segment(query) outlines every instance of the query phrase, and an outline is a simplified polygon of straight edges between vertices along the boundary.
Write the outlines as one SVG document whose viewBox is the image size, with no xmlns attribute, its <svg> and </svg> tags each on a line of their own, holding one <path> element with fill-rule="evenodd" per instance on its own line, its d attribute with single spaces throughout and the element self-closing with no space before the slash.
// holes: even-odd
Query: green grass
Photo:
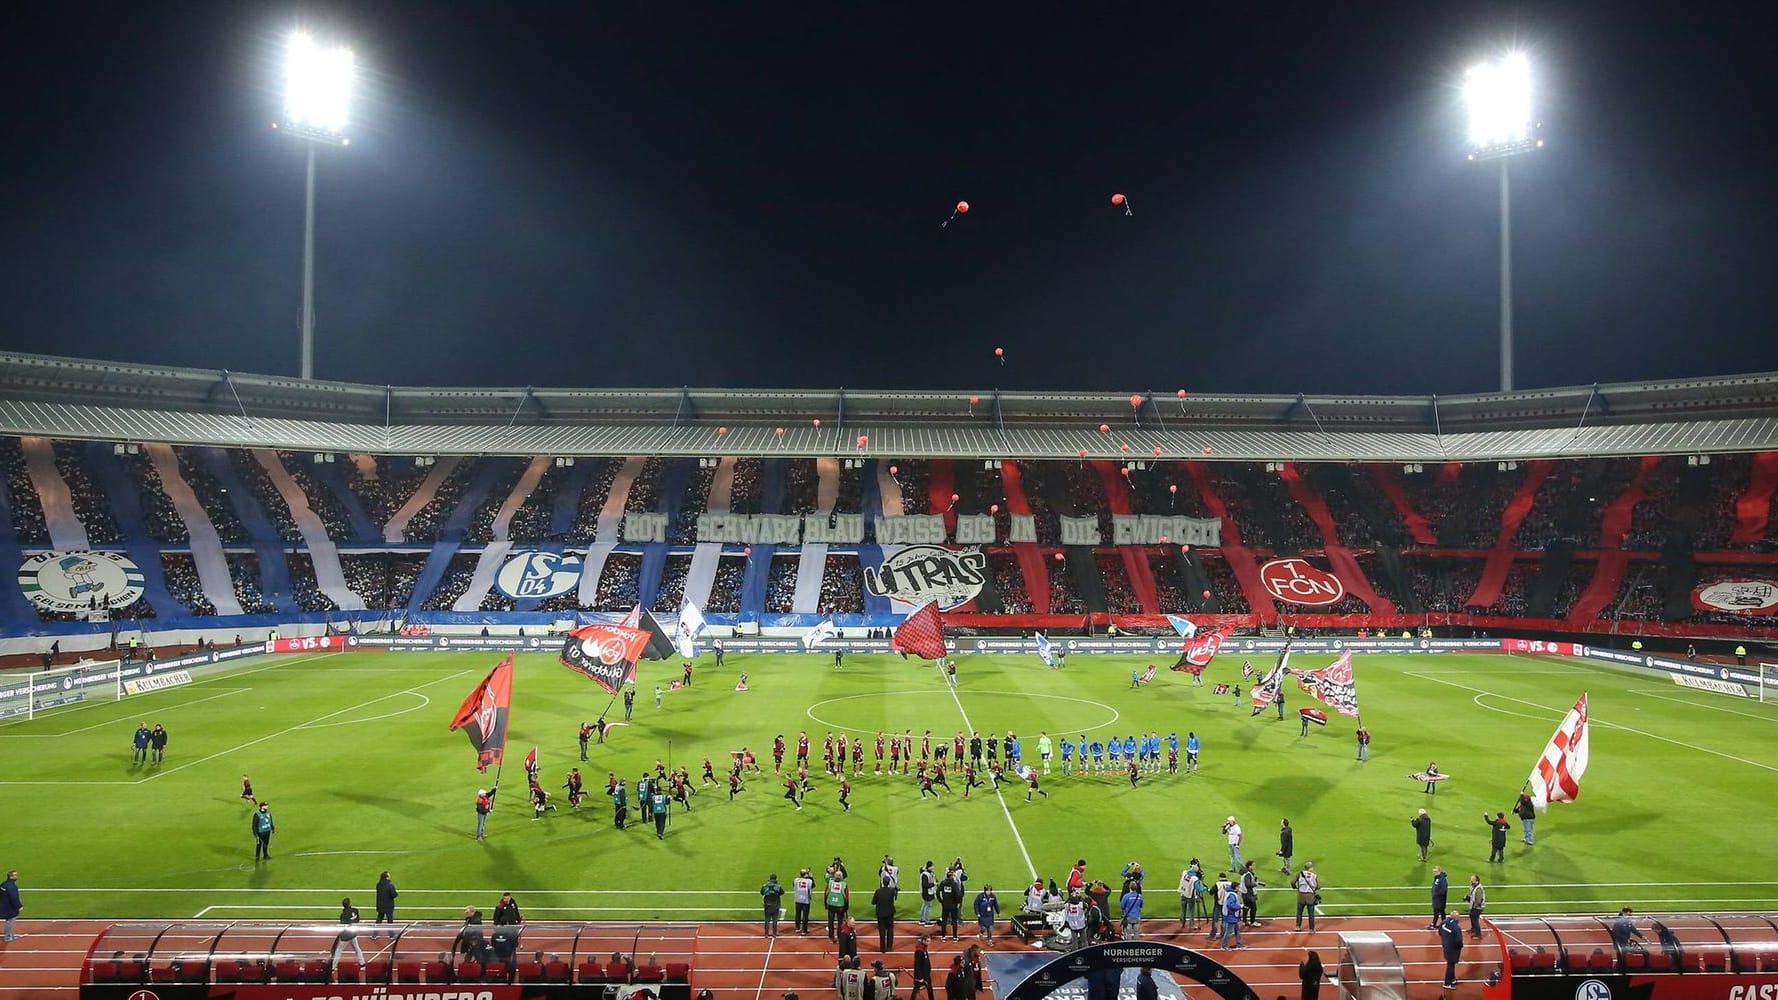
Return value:
<svg viewBox="0 0 1778 1000">
<path fill-rule="evenodd" d="M 1218 659 L 1201 688 L 1164 669 L 1153 685 L 1130 691 L 1128 675 L 1144 658 L 1079 655 L 1058 673 L 1027 657 L 963 656 L 957 701 L 934 669 L 888 656 L 853 656 L 836 672 L 827 656 L 733 655 L 721 672 L 705 658 L 695 686 L 652 706 L 652 685 L 677 673 L 677 663 L 645 663 L 635 715 L 585 767 L 588 805 L 534 822 L 523 799 L 523 752 L 538 744 L 547 785 L 558 786 L 575 759 L 575 728 L 607 705 L 606 694 L 542 654 L 519 658 L 503 799 L 483 844 L 472 840 L 477 774 L 466 739 L 446 729 L 452 711 L 497 658 L 487 654 L 352 653 L 251 661 L 183 688 L 56 711 L 0 726 L 0 806 L 7 832 L 1 866 L 21 868 L 28 917 L 328 918 L 348 892 L 366 905 L 380 870 L 395 872 L 404 917 L 444 917 L 510 888 L 536 918 L 739 917 L 755 912 L 759 881 L 844 855 L 858 882 L 888 851 L 911 873 L 920 861 L 965 857 L 973 884 L 1016 888 L 1029 878 L 1025 852 L 1045 877 L 1061 878 L 1077 855 L 1107 879 L 1127 860 L 1141 859 L 1164 890 L 1193 854 L 1215 869 L 1227 858 L 1218 830 L 1226 814 L 1239 815 L 1263 877 L 1272 873 L 1279 818 L 1297 828 L 1297 861 L 1315 860 L 1332 914 L 1417 912 L 1431 872 L 1417 861 L 1408 820 L 1423 805 L 1436 816 L 1434 861 L 1453 871 L 1453 885 L 1481 871 L 1495 913 L 1618 907 L 1713 909 L 1778 906 L 1775 842 L 1778 710 L 1679 687 L 1663 679 L 1557 661 L 1493 656 L 1370 656 L 1356 660 L 1360 697 L 1374 740 L 1369 764 L 1354 761 L 1351 719 L 1300 737 L 1294 711 L 1310 702 L 1293 690 L 1285 722 L 1211 695 L 1212 683 L 1237 676 L 1239 657 Z M 1198 732 L 1205 744 L 1201 775 L 1151 775 L 1134 791 L 1123 778 L 1049 778 L 1049 799 L 1026 804 L 1021 793 L 921 801 L 911 779 L 863 776 L 844 815 L 825 776 L 797 814 L 769 775 L 771 736 L 807 728 L 817 747 L 828 724 L 952 734 L 963 722 L 959 706 L 979 730 L 1017 730 L 1031 759 L 1037 734 L 1089 730 Z M 1554 725 L 1582 689 L 1592 692 L 1593 756 L 1579 803 L 1554 806 L 1540 822 L 1535 848 L 1510 840 L 1506 865 L 1488 865 L 1483 810 L 1507 809 Z M 631 780 L 658 757 L 692 766 L 747 744 L 768 769 L 736 802 L 710 788 L 658 843 L 649 829 L 614 830 L 603 788 L 608 769 Z M 245 770 L 278 819 L 271 863 L 253 864 L 247 805 L 236 796 Z M 129 739 L 140 719 L 167 725 L 172 742 L 161 770 L 130 765 Z M 1434 758 L 1452 778 L 1431 798 L 1405 776 Z M 751 692 L 732 690 L 737 670 L 751 673 Z"/>
</svg>

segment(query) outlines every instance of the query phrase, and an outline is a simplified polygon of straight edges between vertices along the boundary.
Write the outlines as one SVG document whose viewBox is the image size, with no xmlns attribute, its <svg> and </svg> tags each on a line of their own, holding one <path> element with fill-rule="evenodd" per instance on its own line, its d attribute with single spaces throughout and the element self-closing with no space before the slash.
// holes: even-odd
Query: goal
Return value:
<svg viewBox="0 0 1778 1000">
<path fill-rule="evenodd" d="M 89 662 L 71 667 L 30 673 L 16 680 L 0 681 L 0 719 L 17 718 L 34 719 L 38 713 L 92 699 L 111 701 L 121 700 L 124 694 L 122 672 L 118 662 Z"/>
<path fill-rule="evenodd" d="M 1758 698 L 1762 704 L 1771 701 L 1778 702 L 1778 664 L 1761 662 L 1756 664 L 1758 676 Z"/>
</svg>

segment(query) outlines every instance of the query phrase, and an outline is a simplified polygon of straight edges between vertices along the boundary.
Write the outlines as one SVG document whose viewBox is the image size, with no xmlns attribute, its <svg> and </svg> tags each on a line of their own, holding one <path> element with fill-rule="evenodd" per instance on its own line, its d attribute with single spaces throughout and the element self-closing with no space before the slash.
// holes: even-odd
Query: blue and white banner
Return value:
<svg viewBox="0 0 1778 1000">
<path fill-rule="evenodd" d="M 689 600 L 684 600 L 680 608 L 673 636 L 675 648 L 680 656 L 689 659 L 697 656 L 698 648 L 696 641 L 706 628 L 706 622 L 700 609 Z"/>
<path fill-rule="evenodd" d="M 1192 638 L 1197 634 L 1198 628 L 1195 623 L 1181 616 L 1168 614 L 1167 619 L 1169 623 L 1182 638 Z"/>
<path fill-rule="evenodd" d="M 835 637 L 838 631 L 832 619 L 828 618 L 820 622 L 801 637 L 802 646 L 807 650 L 812 650 L 817 646 L 826 641 Z"/>
<path fill-rule="evenodd" d="M 1050 641 L 1045 633 L 1035 633 L 1036 652 L 1046 665 L 1052 668 L 1056 666 L 1056 659 Z"/>
</svg>

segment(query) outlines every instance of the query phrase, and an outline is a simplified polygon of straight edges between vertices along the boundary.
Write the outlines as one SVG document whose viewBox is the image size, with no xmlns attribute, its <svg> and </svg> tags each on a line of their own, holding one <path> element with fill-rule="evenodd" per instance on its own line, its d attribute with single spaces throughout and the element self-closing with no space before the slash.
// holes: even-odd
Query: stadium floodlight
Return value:
<svg viewBox="0 0 1778 1000">
<path fill-rule="evenodd" d="M 318 145 L 349 146 L 345 132 L 355 71 L 355 58 L 350 48 L 322 46 L 307 32 L 293 32 L 287 53 L 285 107 L 284 117 L 273 126 L 304 141 L 307 152 L 301 326 L 301 379 L 313 379 L 313 294 L 316 149 Z"/>
<path fill-rule="evenodd" d="M 1533 78 L 1529 59 L 1521 52 L 1510 52 L 1494 62 L 1477 65 L 1466 71 L 1463 90 L 1468 114 L 1469 159 L 1473 161 L 1499 160 L 1500 166 L 1500 391 L 1505 392 L 1513 389 L 1510 194 L 1509 160 L 1514 156 L 1542 147 L 1533 111 Z"/>
</svg>

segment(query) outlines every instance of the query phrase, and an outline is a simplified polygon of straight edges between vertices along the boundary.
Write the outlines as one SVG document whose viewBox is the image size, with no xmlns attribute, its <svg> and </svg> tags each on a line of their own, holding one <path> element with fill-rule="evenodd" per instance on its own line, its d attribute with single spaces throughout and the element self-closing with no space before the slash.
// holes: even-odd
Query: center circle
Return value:
<svg viewBox="0 0 1778 1000">
<path fill-rule="evenodd" d="M 913 728 L 909 721 L 916 718 L 962 717 L 949 691 L 904 690 L 848 695 L 819 701 L 810 705 L 804 714 L 819 725 L 838 731 L 872 736 L 879 731 L 887 733 Z M 972 720 L 983 715 L 998 715 L 991 706 L 996 700 L 1016 699 L 1023 702 L 1031 698 L 1068 703 L 1078 707 L 1063 711 L 1077 712 L 1085 708 L 1105 713 L 1087 726 L 1068 721 L 1038 725 L 1038 729 L 1052 729 L 1058 732 L 1092 732 L 1112 727 L 1121 719 L 1120 713 L 1112 706 L 1088 699 L 1047 693 L 1003 691 L 970 691 L 965 709 L 972 710 Z M 816 710 L 849 702 L 876 700 L 886 700 L 893 703 L 905 700 L 915 705 L 901 719 L 901 726 L 885 726 L 881 730 L 845 725 L 824 717 Z M 1010 715 L 1028 719 L 1029 705 L 1020 704 Z M 930 699 L 932 707 L 928 709 L 923 699 Z M 925 729 L 928 725 L 923 722 L 918 728 Z M 989 707 L 977 707 L 986 701 Z M 1019 728 L 1032 724 L 1023 722 Z"/>
</svg>

